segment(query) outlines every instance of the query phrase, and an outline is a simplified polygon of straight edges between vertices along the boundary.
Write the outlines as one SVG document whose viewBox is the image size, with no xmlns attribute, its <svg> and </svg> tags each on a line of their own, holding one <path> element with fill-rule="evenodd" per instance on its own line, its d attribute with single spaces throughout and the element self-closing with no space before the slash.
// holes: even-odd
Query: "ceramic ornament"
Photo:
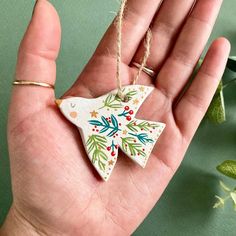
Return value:
<svg viewBox="0 0 236 236">
<path fill-rule="evenodd" d="M 108 180 L 117 161 L 119 149 L 120 149 L 131 159 L 144 168 L 155 144 L 165 127 L 164 123 L 136 119 L 135 116 L 138 110 L 148 95 L 152 92 L 153 88 L 139 85 L 131 85 L 123 88 L 123 92 L 128 98 L 129 102 L 122 102 L 121 100 L 117 95 L 117 89 L 105 95 L 95 99 L 89 99 L 78 97 L 72 97 L 65 99 L 56 101 L 61 111 L 67 119 L 79 128 L 85 148 L 89 158 L 99 174 L 106 181 Z"/>
</svg>

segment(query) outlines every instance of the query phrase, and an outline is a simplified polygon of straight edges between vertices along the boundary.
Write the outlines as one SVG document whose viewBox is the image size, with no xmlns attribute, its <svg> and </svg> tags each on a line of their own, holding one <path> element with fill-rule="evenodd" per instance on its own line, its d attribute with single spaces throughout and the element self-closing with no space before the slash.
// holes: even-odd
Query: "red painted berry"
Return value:
<svg viewBox="0 0 236 236">
<path fill-rule="evenodd" d="M 115 148 L 118 149 L 118 145 L 115 145 Z"/>
<path fill-rule="evenodd" d="M 113 150 L 111 154 L 113 156 L 115 156 L 116 154 Z"/>
<path fill-rule="evenodd" d="M 133 110 L 130 110 L 129 113 L 130 115 L 134 114 Z"/>
<path fill-rule="evenodd" d="M 127 115 L 126 120 L 130 121 L 132 119 L 130 118 L 132 117 L 128 116 Z"/>
<path fill-rule="evenodd" d="M 129 110 L 129 106 L 125 106 L 124 110 L 125 109 L 127 112 Z"/>
<path fill-rule="evenodd" d="M 110 151 L 111 149 L 110 145 L 108 148 L 107 146 L 107 150 Z"/>
</svg>

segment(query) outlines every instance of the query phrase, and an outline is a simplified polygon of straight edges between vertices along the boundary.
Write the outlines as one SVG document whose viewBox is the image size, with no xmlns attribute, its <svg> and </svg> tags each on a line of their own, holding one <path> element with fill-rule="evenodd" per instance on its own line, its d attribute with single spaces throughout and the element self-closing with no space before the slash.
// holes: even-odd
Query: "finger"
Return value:
<svg viewBox="0 0 236 236">
<path fill-rule="evenodd" d="M 122 61 L 127 64 L 129 64 L 135 53 L 138 47 L 140 42 L 143 38 L 162 0 L 148 0 L 150 1 L 142 0 L 128 0 L 123 20 L 122 33 Z M 117 28 L 114 22 L 113 22 L 105 34 L 98 47 L 95 53 L 95 56 L 107 56 L 114 57 L 116 56 L 117 34 Z"/>
<path fill-rule="evenodd" d="M 176 118 L 176 122 L 178 126 L 188 141 L 191 139 L 204 115 L 205 114 L 212 99 L 223 74 L 229 53 L 230 49 L 230 45 L 228 41 L 224 38 L 220 38 L 213 42 L 213 43 L 209 50 L 199 71 L 196 77 L 190 87 L 185 94 L 178 104 L 174 112 Z"/>
<path fill-rule="evenodd" d="M 158 71 L 166 58 L 175 41 L 176 37 L 179 32 L 181 27 L 190 11 L 195 0 L 181 0 L 183 1 L 175 0 L 165 0 L 162 5 L 159 11 L 153 21 L 151 29 L 152 31 L 152 44 L 150 56 L 147 62 L 148 67 L 153 69 L 154 71 Z M 144 54 L 145 50 L 143 43 L 142 42 L 134 57 L 132 61 L 140 62 Z"/>
<path fill-rule="evenodd" d="M 59 18 L 53 6 L 47 0 L 38 0 L 35 6 L 34 13 L 28 27 L 20 46 L 18 54 L 18 59 L 16 69 L 16 80 L 25 80 L 30 81 L 43 82 L 51 84 L 55 84 L 56 74 L 56 65 L 55 61 L 59 52 L 61 32 Z M 18 86 L 13 86 L 11 108 L 11 117 L 22 119 L 32 113 L 39 110 L 46 105 L 51 104 L 54 100 L 54 90 L 50 88 L 46 88 L 33 86 Z"/>
<path fill-rule="evenodd" d="M 222 0 L 198 0 L 184 26 L 182 31 L 179 36 L 172 52 L 158 75 L 156 85 L 167 97 L 172 99 L 176 98 L 185 85 L 187 81 L 192 73 L 195 66 L 206 44 L 209 37 L 218 14 L 221 6 Z"/>
</svg>

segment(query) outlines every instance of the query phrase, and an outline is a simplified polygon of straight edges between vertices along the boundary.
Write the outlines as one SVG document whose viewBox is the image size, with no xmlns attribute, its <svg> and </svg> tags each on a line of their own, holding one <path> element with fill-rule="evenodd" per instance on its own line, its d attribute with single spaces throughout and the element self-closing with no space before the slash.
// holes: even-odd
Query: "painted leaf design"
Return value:
<svg viewBox="0 0 236 236">
<path fill-rule="evenodd" d="M 133 132 L 138 132 L 139 130 L 150 131 L 151 129 L 159 127 L 158 124 L 154 123 L 151 123 L 147 121 L 143 121 L 139 123 L 138 122 L 137 120 L 135 120 L 131 121 L 131 122 L 127 124 L 127 128 Z"/>
<path fill-rule="evenodd" d="M 118 129 L 118 127 L 119 125 L 117 120 L 114 115 L 111 115 L 111 120 L 114 127 Z"/>
<path fill-rule="evenodd" d="M 92 125 L 97 126 L 101 126 L 102 124 L 100 121 L 96 120 L 91 120 L 88 122 Z"/>
<path fill-rule="evenodd" d="M 97 135 L 91 135 L 86 143 L 88 153 L 91 153 L 92 151 L 92 162 L 93 164 L 98 163 L 99 168 L 103 171 L 105 171 L 106 163 L 108 159 L 108 158 L 105 152 L 103 151 L 105 150 L 107 141 L 105 137 Z"/>
<path fill-rule="evenodd" d="M 109 94 L 106 98 L 104 102 L 104 106 L 99 109 L 101 109 L 105 107 L 113 109 L 117 109 L 122 107 L 121 101 L 119 101 L 117 100 L 117 96 L 113 95 L 114 94 Z"/>
<path fill-rule="evenodd" d="M 122 138 L 122 148 L 126 153 L 130 152 L 131 155 L 134 156 L 138 154 L 139 154 L 145 157 L 146 155 L 144 151 L 142 151 L 142 145 L 139 143 L 135 142 L 135 139 L 131 137 L 125 137 L 127 138 Z"/>
</svg>

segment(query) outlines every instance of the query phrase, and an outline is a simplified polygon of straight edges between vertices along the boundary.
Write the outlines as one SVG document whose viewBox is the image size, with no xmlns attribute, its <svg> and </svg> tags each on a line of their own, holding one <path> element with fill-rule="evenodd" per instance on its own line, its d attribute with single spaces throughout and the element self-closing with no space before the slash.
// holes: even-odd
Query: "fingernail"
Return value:
<svg viewBox="0 0 236 236">
<path fill-rule="evenodd" d="M 38 3 L 38 0 L 36 0 L 33 8 L 32 17 L 33 17 L 37 3 Z"/>
</svg>

